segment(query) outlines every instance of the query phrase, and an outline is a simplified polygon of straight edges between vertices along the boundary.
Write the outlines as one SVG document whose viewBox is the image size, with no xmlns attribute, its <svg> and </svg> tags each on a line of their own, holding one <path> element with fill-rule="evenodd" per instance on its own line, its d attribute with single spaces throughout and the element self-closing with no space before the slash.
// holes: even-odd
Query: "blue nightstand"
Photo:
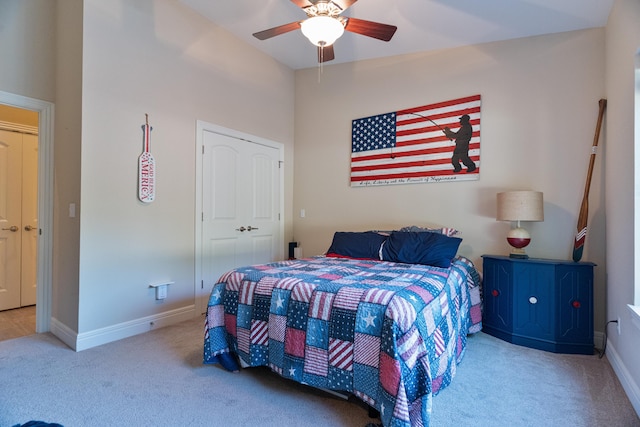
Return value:
<svg viewBox="0 0 640 427">
<path fill-rule="evenodd" d="M 593 330 L 593 263 L 540 259 L 516 259 L 505 256 L 483 255 L 483 331 L 491 335 L 512 343 L 557 353 L 594 354 Z"/>
</svg>

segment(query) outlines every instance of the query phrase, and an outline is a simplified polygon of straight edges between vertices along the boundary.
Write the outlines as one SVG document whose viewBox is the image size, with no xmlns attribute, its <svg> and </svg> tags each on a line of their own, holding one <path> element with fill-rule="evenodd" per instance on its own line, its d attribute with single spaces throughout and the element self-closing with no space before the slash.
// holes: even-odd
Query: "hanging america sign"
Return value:
<svg viewBox="0 0 640 427">
<path fill-rule="evenodd" d="M 481 95 L 470 96 L 394 112 L 352 120 L 351 187 L 418 183 L 475 180 L 479 179 L 480 165 L 480 120 Z"/>
<path fill-rule="evenodd" d="M 146 123 L 142 126 L 144 142 L 144 148 L 138 159 L 138 199 L 144 203 L 150 203 L 154 201 L 155 197 L 155 160 L 153 156 L 150 152 L 150 133 L 153 128 L 148 124 L 148 116 L 146 113 Z"/>
</svg>

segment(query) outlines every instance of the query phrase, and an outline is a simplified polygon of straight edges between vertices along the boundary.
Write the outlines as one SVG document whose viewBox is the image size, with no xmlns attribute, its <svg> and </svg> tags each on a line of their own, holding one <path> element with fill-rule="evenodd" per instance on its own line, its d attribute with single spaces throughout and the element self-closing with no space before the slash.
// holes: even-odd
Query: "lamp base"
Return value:
<svg viewBox="0 0 640 427">
<path fill-rule="evenodd" d="M 514 248 L 510 254 L 509 255 L 510 258 L 521 259 L 528 259 L 529 257 L 525 252 L 523 249 Z"/>
<path fill-rule="evenodd" d="M 529 233 L 524 229 L 519 227 L 517 228 L 511 229 L 507 235 L 507 241 L 512 248 L 510 255 L 509 254 L 510 258 L 525 259 L 529 258 L 524 249 L 529 244 L 531 239 Z"/>
</svg>

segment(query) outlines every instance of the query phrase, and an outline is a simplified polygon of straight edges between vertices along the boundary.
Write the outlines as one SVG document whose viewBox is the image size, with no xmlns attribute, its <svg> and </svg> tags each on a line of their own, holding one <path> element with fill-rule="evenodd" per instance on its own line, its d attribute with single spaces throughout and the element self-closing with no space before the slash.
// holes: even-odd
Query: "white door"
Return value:
<svg viewBox="0 0 640 427">
<path fill-rule="evenodd" d="M 203 135 L 202 172 L 202 279 L 201 310 L 205 311 L 210 292 L 219 277 L 228 270 L 246 265 L 266 263 L 277 260 L 280 253 L 280 193 L 279 150 L 273 147 L 205 130 Z"/>
<path fill-rule="evenodd" d="M 0 130 L 0 264 L 2 268 L 0 276 L 0 310 L 15 308 L 20 306 L 20 256 L 21 234 L 21 186 L 16 184 L 21 183 L 22 161 L 22 134 Z"/>
<path fill-rule="evenodd" d="M 0 130 L 0 311 L 36 303 L 37 222 L 37 136 L 23 134 L 15 132 Z M 28 224 L 36 229 L 30 231 L 24 230 Z M 25 174 L 36 174 L 32 177 L 24 177 Z"/>
<path fill-rule="evenodd" d="M 38 218 L 38 139 L 37 135 L 23 134 L 22 189 L 22 219 L 21 224 L 22 228 L 21 245 L 21 306 L 27 306 L 36 304 L 37 285 L 37 246 L 39 237 Z"/>
</svg>

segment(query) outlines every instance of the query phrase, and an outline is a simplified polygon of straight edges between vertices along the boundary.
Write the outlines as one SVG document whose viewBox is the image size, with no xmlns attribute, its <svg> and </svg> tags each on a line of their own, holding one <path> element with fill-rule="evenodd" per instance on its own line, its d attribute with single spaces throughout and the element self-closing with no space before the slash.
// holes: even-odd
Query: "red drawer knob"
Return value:
<svg viewBox="0 0 640 427">
<path fill-rule="evenodd" d="M 572 303 L 572 306 L 577 309 L 581 307 L 581 305 L 580 301 L 576 300 L 575 299 Z"/>
<path fill-rule="evenodd" d="M 494 291 L 493 289 L 491 293 L 492 295 L 492 296 L 496 297 L 500 294 L 498 290 L 494 289 Z"/>
</svg>

